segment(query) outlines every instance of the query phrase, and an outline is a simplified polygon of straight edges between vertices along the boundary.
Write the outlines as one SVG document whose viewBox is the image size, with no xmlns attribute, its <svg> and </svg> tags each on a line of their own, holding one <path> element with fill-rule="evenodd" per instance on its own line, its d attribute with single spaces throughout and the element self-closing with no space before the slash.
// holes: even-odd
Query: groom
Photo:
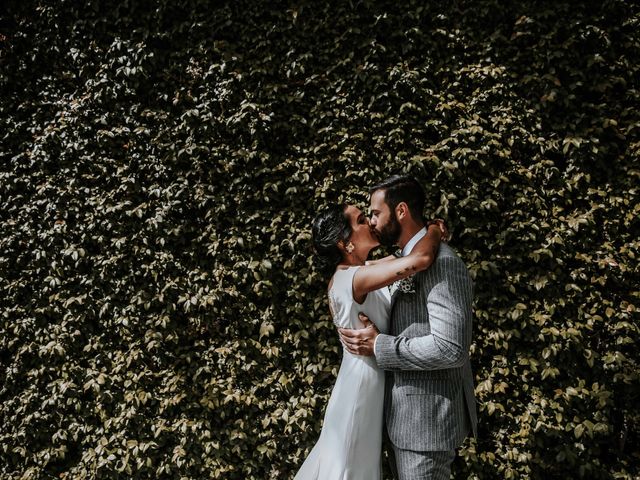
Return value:
<svg viewBox="0 0 640 480">
<path fill-rule="evenodd" d="M 472 328 L 472 283 L 465 265 L 449 246 L 442 242 L 436 260 L 428 270 L 415 274 L 399 288 L 392 286 L 390 335 L 380 334 L 374 324 L 359 330 L 340 329 L 341 340 L 352 354 L 368 356 L 374 355 L 379 367 L 387 371 L 385 398 L 385 422 L 388 436 L 393 446 L 398 480 L 429 479 L 448 479 L 456 450 L 471 430 L 475 437 L 477 423 L 473 380 L 469 356 Z M 424 190 L 414 178 L 406 176 L 393 176 L 370 189 L 371 225 L 383 246 L 400 246 L 402 256 L 409 254 L 414 246 L 427 232 L 423 220 Z"/>
</svg>

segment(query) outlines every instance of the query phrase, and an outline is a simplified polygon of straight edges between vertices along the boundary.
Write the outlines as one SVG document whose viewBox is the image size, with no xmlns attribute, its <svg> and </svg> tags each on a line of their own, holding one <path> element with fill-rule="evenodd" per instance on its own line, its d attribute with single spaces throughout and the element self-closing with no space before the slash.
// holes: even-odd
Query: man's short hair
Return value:
<svg viewBox="0 0 640 480">
<path fill-rule="evenodd" d="M 425 199 L 425 191 L 418 181 L 413 177 L 406 175 L 394 175 L 373 186 L 369 190 L 370 195 L 379 190 L 384 190 L 385 194 L 384 201 L 393 212 L 397 205 L 402 202 L 406 203 L 413 219 L 418 222 L 423 221 L 423 214 Z"/>
</svg>

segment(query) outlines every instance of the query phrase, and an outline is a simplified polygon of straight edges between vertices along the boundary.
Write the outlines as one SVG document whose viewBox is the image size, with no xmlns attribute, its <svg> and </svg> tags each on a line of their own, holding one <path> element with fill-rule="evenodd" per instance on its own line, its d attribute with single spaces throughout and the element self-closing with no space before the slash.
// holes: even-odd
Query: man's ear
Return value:
<svg viewBox="0 0 640 480">
<path fill-rule="evenodd" d="M 396 207 L 396 215 L 398 219 L 399 220 L 403 220 L 407 218 L 410 214 L 408 207 L 408 205 L 404 202 L 400 202 Z"/>
</svg>

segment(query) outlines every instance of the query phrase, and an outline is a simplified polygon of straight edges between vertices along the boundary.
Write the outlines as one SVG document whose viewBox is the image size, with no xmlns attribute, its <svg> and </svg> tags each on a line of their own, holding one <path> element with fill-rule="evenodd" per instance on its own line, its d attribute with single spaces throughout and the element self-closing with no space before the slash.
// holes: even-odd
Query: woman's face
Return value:
<svg viewBox="0 0 640 480">
<path fill-rule="evenodd" d="M 349 219 L 352 229 L 352 233 L 349 240 L 353 243 L 355 247 L 358 251 L 367 253 L 373 248 L 379 246 L 378 238 L 374 235 L 368 218 L 362 211 L 353 205 L 349 205 L 345 210 L 345 213 Z"/>
</svg>

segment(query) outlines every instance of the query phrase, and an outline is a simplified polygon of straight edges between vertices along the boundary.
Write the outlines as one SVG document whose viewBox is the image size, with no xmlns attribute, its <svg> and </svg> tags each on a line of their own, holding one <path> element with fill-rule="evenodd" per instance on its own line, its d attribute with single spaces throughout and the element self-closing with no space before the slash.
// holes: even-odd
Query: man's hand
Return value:
<svg viewBox="0 0 640 480">
<path fill-rule="evenodd" d="M 342 343 L 343 343 L 348 351 L 354 355 L 371 356 L 374 354 L 374 345 L 375 339 L 379 333 L 378 328 L 369 319 L 366 315 L 361 312 L 360 311 L 359 316 L 360 321 L 366 326 L 362 329 L 338 329 Z"/>
</svg>

